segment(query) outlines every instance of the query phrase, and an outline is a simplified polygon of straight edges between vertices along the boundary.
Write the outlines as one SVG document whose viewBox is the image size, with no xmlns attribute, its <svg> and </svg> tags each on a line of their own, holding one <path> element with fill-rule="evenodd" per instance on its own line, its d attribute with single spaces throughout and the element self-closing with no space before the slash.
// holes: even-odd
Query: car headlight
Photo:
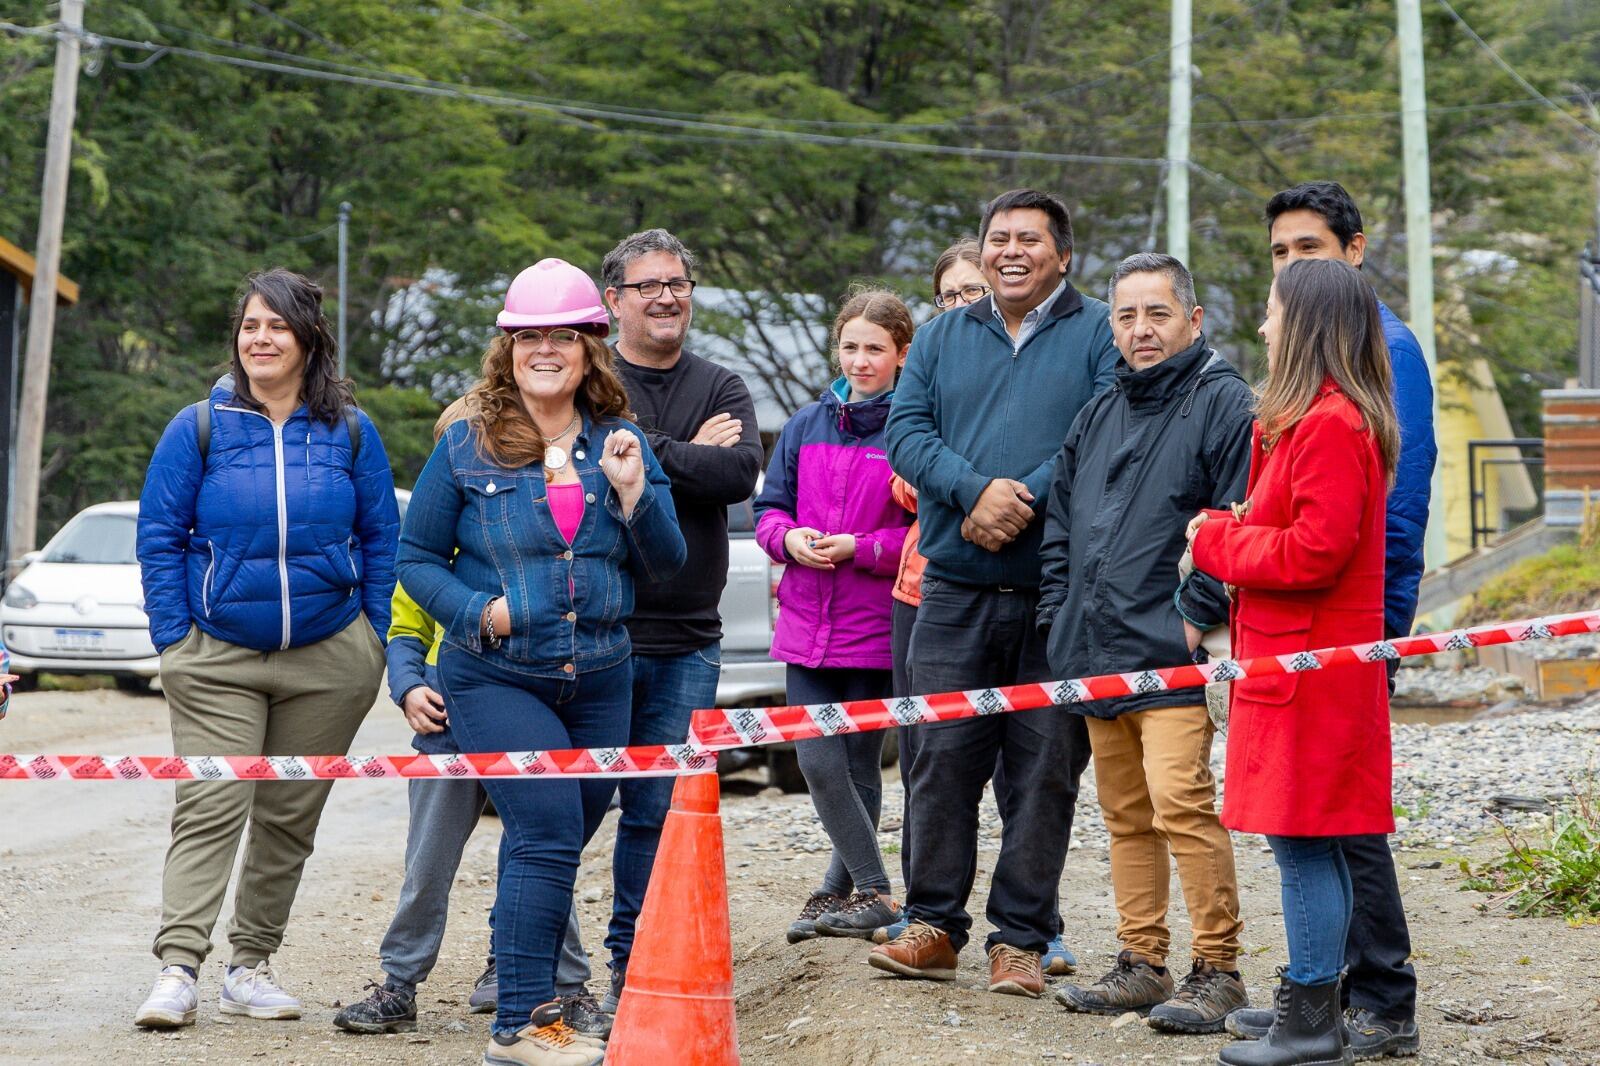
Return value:
<svg viewBox="0 0 1600 1066">
<path fill-rule="evenodd" d="M 7 588 L 3 597 L 4 604 L 11 607 L 22 609 L 29 609 L 38 605 L 37 597 L 24 586 L 14 581 Z"/>
</svg>

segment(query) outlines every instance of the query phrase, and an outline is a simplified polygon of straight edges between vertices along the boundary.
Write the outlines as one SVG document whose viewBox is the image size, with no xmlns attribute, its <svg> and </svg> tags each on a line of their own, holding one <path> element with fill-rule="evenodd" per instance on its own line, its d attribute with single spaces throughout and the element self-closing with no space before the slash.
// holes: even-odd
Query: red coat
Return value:
<svg viewBox="0 0 1600 1066">
<path fill-rule="evenodd" d="M 1209 511 L 1193 542 L 1194 565 L 1236 587 L 1232 622 L 1235 657 L 1242 659 L 1382 639 L 1383 619 L 1386 478 L 1376 440 L 1363 428 L 1360 411 L 1329 382 L 1304 417 L 1268 451 L 1256 426 L 1249 483 L 1250 508 L 1242 523 L 1227 512 Z M 1226 753 L 1223 824 L 1237 831 L 1288 836 L 1329 836 L 1393 832 L 1387 679 L 1382 662 L 1235 682 Z"/>
</svg>

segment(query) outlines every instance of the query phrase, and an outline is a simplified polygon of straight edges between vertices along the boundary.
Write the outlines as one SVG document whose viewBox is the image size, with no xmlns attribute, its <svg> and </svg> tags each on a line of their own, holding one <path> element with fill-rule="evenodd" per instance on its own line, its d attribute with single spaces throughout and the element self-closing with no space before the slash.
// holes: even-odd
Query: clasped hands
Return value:
<svg viewBox="0 0 1600 1066">
<path fill-rule="evenodd" d="M 995 478 L 986 486 L 972 510 L 962 523 L 961 534 L 964 539 L 990 552 L 997 552 L 1015 539 L 1036 516 L 1032 507 L 1035 497 L 1024 483 L 1012 479 Z"/>
</svg>

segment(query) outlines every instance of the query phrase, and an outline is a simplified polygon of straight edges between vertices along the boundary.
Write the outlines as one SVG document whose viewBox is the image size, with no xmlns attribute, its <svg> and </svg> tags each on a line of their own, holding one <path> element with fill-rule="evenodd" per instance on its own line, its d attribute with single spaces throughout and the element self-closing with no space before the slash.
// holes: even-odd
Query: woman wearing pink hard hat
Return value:
<svg viewBox="0 0 1600 1066">
<path fill-rule="evenodd" d="M 447 428 L 415 486 L 397 560 L 397 575 L 419 606 L 445 629 L 438 665 L 439 691 L 452 711 L 451 726 L 464 752 L 518 751 L 622 746 L 627 742 L 631 701 L 630 642 L 624 623 L 632 609 L 634 581 L 661 581 L 679 570 L 686 555 L 666 477 L 628 413 L 626 396 L 603 338 L 610 330 L 598 288 L 582 271 L 559 259 L 545 259 L 521 272 L 511 285 L 484 360 L 482 378 L 465 396 L 466 418 Z M 507 833 L 495 911 L 495 947 L 500 999 L 484 1061 L 492 1066 L 592 1066 L 602 1060 L 603 1042 L 566 1025 L 554 988 L 556 957 L 567 921 L 580 852 L 606 812 L 614 781 L 560 779 L 484 782 Z"/>
</svg>

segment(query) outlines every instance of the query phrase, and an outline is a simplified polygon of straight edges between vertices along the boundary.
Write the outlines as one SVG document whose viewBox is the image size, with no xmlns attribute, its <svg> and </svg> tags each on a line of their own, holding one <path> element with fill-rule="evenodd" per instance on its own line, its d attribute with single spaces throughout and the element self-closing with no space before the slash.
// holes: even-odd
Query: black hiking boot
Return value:
<svg viewBox="0 0 1600 1066">
<path fill-rule="evenodd" d="M 1355 1061 L 1367 1061 L 1390 1057 L 1410 1057 L 1420 1053 L 1420 1035 L 1414 1022 L 1393 1022 L 1382 1018 L 1366 1008 L 1354 1007 L 1346 1011 L 1346 1023 L 1350 1048 Z"/>
<path fill-rule="evenodd" d="M 814 923 L 817 934 L 823 936 L 871 939 L 877 929 L 888 926 L 900 920 L 901 910 L 892 903 L 884 900 L 875 892 L 858 892 L 850 897 L 838 908 L 820 915 Z"/>
<path fill-rule="evenodd" d="M 1339 980 L 1320 986 L 1304 986 L 1288 980 L 1285 969 L 1279 968 L 1280 986 L 1275 995 L 1275 1017 L 1266 1034 L 1257 1040 L 1225 1046 L 1218 1055 L 1221 1066 L 1351 1066 L 1353 1062 L 1343 1018 L 1339 1011 Z"/>
<path fill-rule="evenodd" d="M 498 989 L 497 966 L 495 956 L 489 955 L 485 969 L 474 982 L 474 987 L 468 998 L 469 1012 L 473 1014 L 496 1013 L 498 1001 Z"/>
<path fill-rule="evenodd" d="M 349 1032 L 361 1034 L 384 1034 L 416 1031 L 417 1015 L 414 994 L 386 985 L 369 981 L 365 987 L 370 991 L 365 999 L 342 1008 L 334 1017 L 334 1026 Z"/>
<path fill-rule="evenodd" d="M 601 1042 L 608 1040 L 614 1021 L 613 1015 L 603 1011 L 599 1002 L 585 989 L 578 993 L 559 996 L 563 1018 L 566 1025 L 580 1035 L 593 1038 Z"/>
</svg>

